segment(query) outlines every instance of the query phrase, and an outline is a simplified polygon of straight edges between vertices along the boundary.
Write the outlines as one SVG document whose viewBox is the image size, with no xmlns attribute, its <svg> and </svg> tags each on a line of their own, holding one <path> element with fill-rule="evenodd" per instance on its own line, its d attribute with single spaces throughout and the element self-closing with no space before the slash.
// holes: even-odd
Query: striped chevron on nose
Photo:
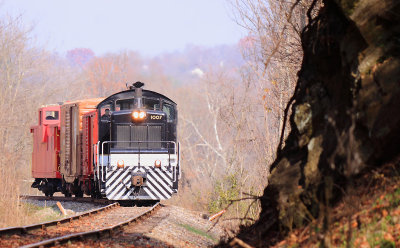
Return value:
<svg viewBox="0 0 400 248">
<path fill-rule="evenodd" d="M 163 200 L 171 198 L 173 192 L 172 188 L 173 184 L 173 173 L 174 172 L 153 167 L 135 166 L 122 169 L 111 170 L 106 173 L 106 198 L 110 200 Z M 136 172 L 146 173 L 146 179 L 143 185 L 139 187 L 134 187 L 132 184 L 132 173 L 138 173 Z"/>
</svg>

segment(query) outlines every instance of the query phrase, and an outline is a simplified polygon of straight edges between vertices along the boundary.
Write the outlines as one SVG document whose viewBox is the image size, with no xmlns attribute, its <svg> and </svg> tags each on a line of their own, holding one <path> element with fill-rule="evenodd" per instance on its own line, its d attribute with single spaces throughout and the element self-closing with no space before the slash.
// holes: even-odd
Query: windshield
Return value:
<svg viewBox="0 0 400 248">
<path fill-rule="evenodd" d="M 125 99 L 117 100 L 115 105 L 116 105 L 115 109 L 117 110 L 115 111 L 123 110 L 127 110 L 134 109 L 135 103 L 133 98 L 129 99 Z M 143 98 L 143 108 L 150 110 L 160 110 L 160 101 L 159 99 L 151 98 Z"/>
</svg>

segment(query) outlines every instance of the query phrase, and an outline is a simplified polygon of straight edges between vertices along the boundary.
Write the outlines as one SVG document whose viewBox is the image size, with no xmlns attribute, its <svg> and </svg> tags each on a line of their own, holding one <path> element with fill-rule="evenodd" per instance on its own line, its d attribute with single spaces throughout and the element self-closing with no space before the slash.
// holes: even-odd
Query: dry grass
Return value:
<svg viewBox="0 0 400 248">
<path fill-rule="evenodd" d="M 18 185 L 19 178 L 18 174 L 13 167 L 8 167 L 4 164 L 0 166 L 0 180 L 1 184 L 0 191 L 0 227 L 14 226 L 21 225 L 28 221 L 29 217 L 25 208 L 21 203 L 19 197 L 20 193 L 20 189 Z"/>
</svg>

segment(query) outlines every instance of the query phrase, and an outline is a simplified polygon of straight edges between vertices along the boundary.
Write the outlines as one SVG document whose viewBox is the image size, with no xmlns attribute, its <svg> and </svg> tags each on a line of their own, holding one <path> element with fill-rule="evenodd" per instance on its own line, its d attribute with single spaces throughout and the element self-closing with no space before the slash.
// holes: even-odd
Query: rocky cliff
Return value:
<svg viewBox="0 0 400 248">
<path fill-rule="evenodd" d="M 323 5 L 316 17 L 311 19 L 302 33 L 302 44 L 304 56 L 295 92 L 291 104 L 292 113 L 289 119 L 291 130 L 282 149 L 278 152 L 279 156 L 271 167 L 271 174 L 262 199 L 262 212 L 256 224 L 242 230 L 238 237 L 247 243 L 260 247 L 269 244 L 271 237 L 283 234 L 316 218 L 325 218 L 327 209 L 333 205 L 351 185 L 352 178 L 376 167 L 398 155 L 400 151 L 400 0 L 324 0 Z"/>
</svg>

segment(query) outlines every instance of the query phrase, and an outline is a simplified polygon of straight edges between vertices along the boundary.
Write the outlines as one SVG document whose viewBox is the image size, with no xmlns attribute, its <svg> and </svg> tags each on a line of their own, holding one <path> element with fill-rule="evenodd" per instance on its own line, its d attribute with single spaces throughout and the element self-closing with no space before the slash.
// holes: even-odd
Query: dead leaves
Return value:
<svg viewBox="0 0 400 248">
<path fill-rule="evenodd" d="M 373 247 L 400 247 L 400 177 L 389 177 L 387 173 L 379 173 L 379 178 L 372 178 L 377 181 L 366 190 L 364 186 L 355 190 L 353 203 L 359 206 L 357 212 L 350 211 L 351 215 L 350 226 L 352 235 L 351 242 L 352 247 L 368 248 Z M 279 242 L 273 247 L 314 247 L 320 245 L 323 239 L 319 237 L 328 237 L 325 235 L 330 235 L 330 240 L 332 247 L 342 246 L 346 243 L 349 227 L 349 206 L 344 201 L 332 209 L 332 222 L 328 234 L 323 235 L 321 230 L 322 222 L 315 221 L 307 226 L 303 228 L 295 230 L 287 236 L 285 240 Z M 364 177 L 365 181 L 371 180 L 371 177 Z"/>
</svg>

